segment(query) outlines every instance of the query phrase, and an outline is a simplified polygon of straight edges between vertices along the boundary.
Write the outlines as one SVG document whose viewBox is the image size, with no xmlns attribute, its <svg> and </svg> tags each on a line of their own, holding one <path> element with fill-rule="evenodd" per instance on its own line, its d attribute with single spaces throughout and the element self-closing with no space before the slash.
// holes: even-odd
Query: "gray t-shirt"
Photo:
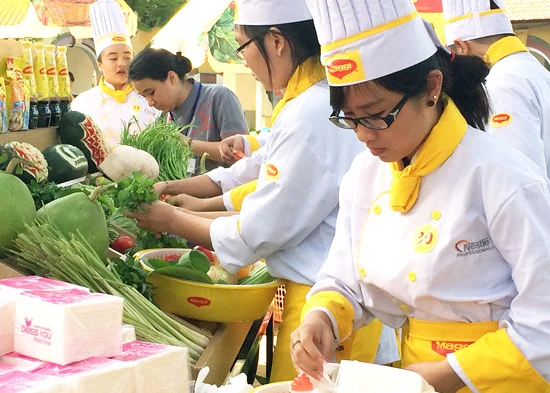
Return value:
<svg viewBox="0 0 550 393">
<path fill-rule="evenodd" d="M 193 126 L 185 130 L 186 135 L 191 139 L 213 142 L 221 140 L 233 135 L 240 134 L 248 134 L 248 128 L 241 105 L 236 95 L 229 89 L 222 85 L 206 84 L 202 84 L 190 78 L 190 80 L 193 84 L 192 90 L 184 102 L 171 113 L 173 120 L 180 125 L 184 126 L 192 122 Z M 218 162 L 207 160 L 206 168 L 209 170 L 221 165 Z"/>
</svg>

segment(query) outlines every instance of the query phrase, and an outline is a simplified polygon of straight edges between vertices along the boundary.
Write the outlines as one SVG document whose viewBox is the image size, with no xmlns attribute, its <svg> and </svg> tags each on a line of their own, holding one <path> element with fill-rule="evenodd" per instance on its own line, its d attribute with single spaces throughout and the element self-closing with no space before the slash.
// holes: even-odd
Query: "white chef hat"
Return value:
<svg viewBox="0 0 550 393">
<path fill-rule="evenodd" d="M 96 53 L 99 56 L 105 48 L 115 44 L 125 44 L 131 48 L 132 47 L 129 35 L 128 35 L 122 10 L 119 4 L 114 0 L 98 0 L 90 5 L 90 17 Z"/>
<path fill-rule="evenodd" d="M 312 17 L 304 1 L 302 0 L 236 0 L 234 10 L 235 14 L 234 23 L 240 25 L 250 25 L 263 26 L 290 23 L 311 20 Z"/>
<path fill-rule="evenodd" d="M 497 9 L 491 9 L 491 0 L 443 0 L 443 14 L 444 20 L 445 38 L 448 45 L 452 44 L 456 39 L 469 40 L 501 34 L 513 34 L 513 30 L 511 22 L 506 14 L 504 4 L 502 0 L 493 0 L 494 5 L 498 7 Z"/>
<path fill-rule="evenodd" d="M 329 83 L 334 86 L 343 86 L 355 84 L 379 78 L 404 69 L 424 61 L 436 52 L 436 36 L 432 29 L 421 19 L 411 0 L 306 0 L 314 21 L 321 46 L 321 60 L 326 69 Z"/>
</svg>

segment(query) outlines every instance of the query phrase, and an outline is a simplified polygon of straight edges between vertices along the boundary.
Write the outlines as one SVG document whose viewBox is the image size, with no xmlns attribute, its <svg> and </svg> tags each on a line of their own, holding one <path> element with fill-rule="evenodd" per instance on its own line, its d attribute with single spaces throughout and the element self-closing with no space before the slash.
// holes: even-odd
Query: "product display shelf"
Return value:
<svg viewBox="0 0 550 393">
<path fill-rule="evenodd" d="M 60 143 L 57 127 L 48 127 L 44 128 L 39 128 L 30 130 L 10 132 L 0 134 L 0 146 L 8 142 L 14 141 L 30 143 L 41 151 L 52 145 Z"/>
</svg>

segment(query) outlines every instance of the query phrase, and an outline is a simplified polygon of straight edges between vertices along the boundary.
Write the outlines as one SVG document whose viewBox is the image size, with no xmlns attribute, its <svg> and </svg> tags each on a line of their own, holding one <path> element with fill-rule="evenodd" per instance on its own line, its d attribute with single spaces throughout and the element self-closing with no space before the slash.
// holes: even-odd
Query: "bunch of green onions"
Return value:
<svg viewBox="0 0 550 393">
<path fill-rule="evenodd" d="M 188 347 L 190 360 L 194 365 L 208 344 L 209 338 L 196 330 L 179 323 L 165 314 L 145 298 L 133 287 L 124 284 L 115 269 L 105 264 L 81 235 L 73 235 L 69 241 L 49 222 L 37 220 L 32 224 L 26 226 L 26 230 L 19 234 L 14 243 L 16 248 L 13 253 L 17 258 L 18 264 L 38 275 L 52 278 L 89 288 L 93 292 L 97 292 L 122 297 L 124 301 L 123 322 L 135 326 L 137 336 L 147 341 L 162 344 Z"/>
<path fill-rule="evenodd" d="M 147 152 L 155 158 L 159 165 L 159 172 L 158 181 L 177 180 L 187 177 L 187 170 L 189 159 L 194 155 L 189 145 L 180 138 L 180 134 L 187 126 L 183 127 L 172 121 L 168 121 L 163 117 L 148 125 L 138 133 L 130 133 L 130 124 L 126 125 L 122 131 L 121 136 L 121 144 L 128 145 Z"/>
</svg>

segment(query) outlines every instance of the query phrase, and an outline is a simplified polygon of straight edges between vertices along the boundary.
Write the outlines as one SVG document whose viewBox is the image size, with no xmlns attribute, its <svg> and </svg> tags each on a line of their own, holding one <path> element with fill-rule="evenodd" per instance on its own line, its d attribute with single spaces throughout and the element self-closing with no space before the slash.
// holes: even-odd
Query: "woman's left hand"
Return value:
<svg viewBox="0 0 550 393">
<path fill-rule="evenodd" d="M 417 372 L 439 393 L 455 393 L 461 388 L 466 386 L 464 383 L 454 371 L 447 360 L 436 362 L 425 362 L 413 364 L 406 367 L 406 370 Z"/>
<path fill-rule="evenodd" d="M 142 213 L 136 211 L 129 213 L 125 213 L 126 216 L 137 220 L 137 226 L 142 229 L 158 233 L 165 232 L 171 233 L 171 223 L 175 218 L 177 208 L 167 203 L 158 201 L 150 205 L 147 211 Z"/>
</svg>

